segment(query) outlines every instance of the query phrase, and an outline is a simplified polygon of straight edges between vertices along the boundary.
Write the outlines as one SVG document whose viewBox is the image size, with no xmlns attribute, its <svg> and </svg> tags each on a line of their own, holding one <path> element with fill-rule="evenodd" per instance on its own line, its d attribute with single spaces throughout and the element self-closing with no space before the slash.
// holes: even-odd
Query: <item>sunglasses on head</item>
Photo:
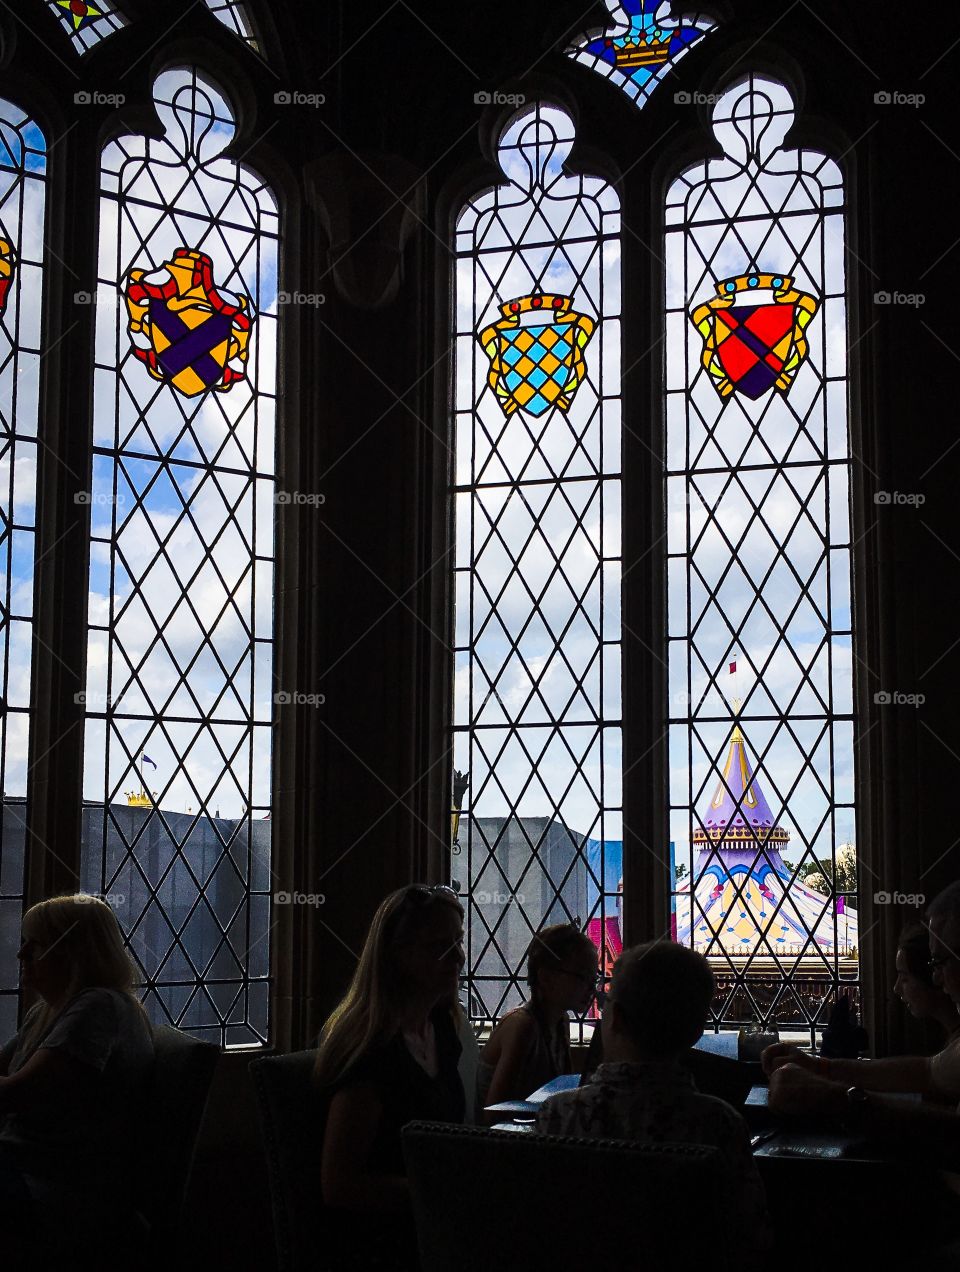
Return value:
<svg viewBox="0 0 960 1272">
<path fill-rule="evenodd" d="M 451 886 L 442 884 L 436 885 L 414 884 L 408 886 L 407 895 L 403 900 L 408 901 L 414 899 L 422 900 L 431 899 L 437 896 L 449 896 L 461 904 L 461 897 Z"/>
</svg>

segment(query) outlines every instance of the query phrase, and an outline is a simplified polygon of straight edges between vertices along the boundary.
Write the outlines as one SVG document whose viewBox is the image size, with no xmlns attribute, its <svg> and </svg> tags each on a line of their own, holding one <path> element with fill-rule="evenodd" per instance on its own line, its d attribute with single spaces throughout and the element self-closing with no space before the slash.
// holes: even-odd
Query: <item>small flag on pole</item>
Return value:
<svg viewBox="0 0 960 1272">
<path fill-rule="evenodd" d="M 737 664 L 735 660 L 729 664 L 729 674 L 735 674 L 737 670 Z"/>
<path fill-rule="evenodd" d="M 157 767 L 156 763 L 145 753 L 143 753 L 141 759 L 142 764 L 148 764 L 156 769 Z"/>
<path fill-rule="evenodd" d="M 838 915 L 845 914 L 845 896 L 841 896 L 837 898 L 836 908 L 836 912 Z"/>
</svg>

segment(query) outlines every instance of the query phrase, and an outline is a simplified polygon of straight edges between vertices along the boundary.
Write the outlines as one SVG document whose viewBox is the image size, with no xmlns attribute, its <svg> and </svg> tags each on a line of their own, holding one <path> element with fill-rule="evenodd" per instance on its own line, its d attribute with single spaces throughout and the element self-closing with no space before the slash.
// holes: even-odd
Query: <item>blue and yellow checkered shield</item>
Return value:
<svg viewBox="0 0 960 1272">
<path fill-rule="evenodd" d="M 555 406 L 566 413 L 587 372 L 584 351 L 596 328 L 593 319 L 572 310 L 572 298 L 564 296 L 536 294 L 508 301 L 501 305 L 502 319 L 478 332 L 478 339 L 490 361 L 488 382 L 508 417 L 519 409 L 536 418 Z"/>
</svg>

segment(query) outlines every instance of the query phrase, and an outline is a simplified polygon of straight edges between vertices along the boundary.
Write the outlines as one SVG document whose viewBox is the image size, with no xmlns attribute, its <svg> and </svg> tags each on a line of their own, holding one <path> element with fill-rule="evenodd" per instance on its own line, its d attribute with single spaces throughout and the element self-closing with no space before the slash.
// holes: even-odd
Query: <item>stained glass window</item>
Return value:
<svg viewBox="0 0 960 1272">
<path fill-rule="evenodd" d="M 37 441 L 43 286 L 42 260 L 45 195 L 46 143 L 39 129 L 19 108 L 0 100 L 0 480 L 0 726 L 0 788 L 4 794 L 0 846 L 0 1036 L 9 1037 L 17 1030 L 18 950 L 24 886 L 25 810 L 29 742 L 37 476 Z"/>
<path fill-rule="evenodd" d="M 268 1015 L 272 628 L 276 349 L 277 209 L 271 194 L 253 173 L 222 155 L 235 129 L 223 96 L 194 73 L 175 69 L 156 80 L 156 104 L 166 131 L 162 141 L 125 136 L 104 149 L 97 315 L 84 815 L 82 857 L 85 887 L 110 897 L 145 976 L 150 1014 L 229 1045 L 260 1042 L 267 1037 Z"/>
<path fill-rule="evenodd" d="M 254 30 L 248 14 L 246 5 L 236 0 L 205 0 L 207 7 L 220 22 L 233 32 L 242 38 L 250 47 L 259 52 L 259 48 Z"/>
<path fill-rule="evenodd" d="M 658 0 L 606 0 L 615 26 L 579 41 L 569 51 L 569 55 L 599 72 L 623 89 L 641 108 L 682 56 L 714 26 L 713 20 L 700 12 L 674 19 L 671 15 L 671 3 Z"/>
<path fill-rule="evenodd" d="M 844 186 L 839 167 L 823 154 L 783 146 L 795 109 L 785 86 L 753 75 L 721 95 L 712 120 L 723 156 L 686 171 L 669 190 L 666 212 L 667 434 L 671 836 L 674 846 L 674 921 L 677 938 L 707 953 L 718 979 L 717 1020 L 726 1024 L 770 1023 L 811 1036 L 823 1025 L 839 984 L 857 985 L 857 890 L 850 866 L 855 849 L 854 751 Z"/>
<path fill-rule="evenodd" d="M 616 925 L 621 841 L 620 640 L 620 408 L 619 404 L 620 292 L 619 205 L 613 190 L 600 179 L 563 174 L 575 134 L 569 117 L 554 107 L 537 106 L 516 116 L 502 135 L 498 152 L 505 183 L 471 200 L 459 218 L 456 234 L 456 625 L 454 744 L 456 770 L 467 775 L 453 869 L 467 902 L 467 975 L 472 1016 L 492 1020 L 525 997 L 523 957 L 533 933 L 548 923 L 575 921 L 601 944 L 605 923 Z"/>
<path fill-rule="evenodd" d="M 123 16 L 104 0 L 89 3 L 85 0 L 47 0 L 48 6 L 54 11 L 81 51 L 85 51 L 93 47 L 105 37 L 122 28 L 125 24 Z"/>
</svg>

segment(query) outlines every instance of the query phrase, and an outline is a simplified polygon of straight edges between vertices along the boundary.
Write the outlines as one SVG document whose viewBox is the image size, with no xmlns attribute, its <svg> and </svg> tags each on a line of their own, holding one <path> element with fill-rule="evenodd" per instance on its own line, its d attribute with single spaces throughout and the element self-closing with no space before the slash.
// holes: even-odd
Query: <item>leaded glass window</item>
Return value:
<svg viewBox="0 0 960 1272">
<path fill-rule="evenodd" d="M 277 209 L 270 192 L 252 172 L 221 154 L 234 135 L 234 121 L 222 96 L 194 72 L 174 69 L 159 76 L 154 97 L 166 132 L 162 140 L 123 136 L 104 150 L 97 305 L 87 699 L 82 860 L 84 885 L 110 898 L 144 974 L 150 1015 L 230 1045 L 264 1041 L 268 1028 L 269 898 L 276 334 Z"/>
<path fill-rule="evenodd" d="M 724 155 L 686 171 L 669 189 L 666 211 L 666 339 L 670 820 L 674 854 L 674 934 L 708 955 L 718 978 L 717 1021 L 726 1024 L 772 1023 L 810 1035 L 824 1023 L 839 983 L 857 980 L 857 897 L 847 869 L 855 841 L 850 496 L 844 183 L 838 164 L 821 154 L 783 145 L 795 113 L 789 92 L 780 84 L 754 74 L 724 93 L 715 106 L 712 125 Z"/>
<path fill-rule="evenodd" d="M 597 178 L 564 175 L 563 165 L 575 138 L 571 120 L 553 106 L 538 105 L 515 116 L 501 136 L 498 156 L 505 180 L 469 201 L 458 221 L 456 235 L 456 481 L 456 622 L 454 748 L 456 770 L 468 775 L 453 866 L 467 903 L 467 976 L 473 1017 L 493 1020 L 524 997 L 523 956 L 533 933 L 546 924 L 576 920 L 583 929 L 617 919 L 618 870 L 611 878 L 607 857 L 621 850 L 620 619 L 619 205 L 613 189 Z"/>
<path fill-rule="evenodd" d="M 570 56 L 595 70 L 618 86 L 641 108 L 686 52 L 714 27 L 714 21 L 704 14 L 694 13 L 677 18 L 671 16 L 672 4 L 667 0 L 606 0 L 614 24 L 610 29 L 591 35 L 575 44 L 568 52 Z"/>
<path fill-rule="evenodd" d="M 24 886 L 25 809 L 29 746 L 38 447 L 39 380 L 41 355 L 42 268 L 45 206 L 46 142 L 38 127 L 18 108 L 0 99 L 0 570 L 0 787 L 3 793 L 3 816 L 0 831 L 0 997 L 0 1036 L 11 1037 L 17 1028 L 18 951 Z"/>
<path fill-rule="evenodd" d="M 125 24 L 123 16 L 104 0 L 99 0 L 95 3 L 88 3 L 84 0 L 47 0 L 48 7 L 56 14 L 80 51 L 84 52 L 98 44 L 103 38 L 122 28 Z"/>
<path fill-rule="evenodd" d="M 237 0 L 204 0 L 211 13 L 225 26 L 246 42 L 250 47 L 259 52 L 259 48 L 254 30 L 247 11 L 247 6 Z"/>
</svg>

